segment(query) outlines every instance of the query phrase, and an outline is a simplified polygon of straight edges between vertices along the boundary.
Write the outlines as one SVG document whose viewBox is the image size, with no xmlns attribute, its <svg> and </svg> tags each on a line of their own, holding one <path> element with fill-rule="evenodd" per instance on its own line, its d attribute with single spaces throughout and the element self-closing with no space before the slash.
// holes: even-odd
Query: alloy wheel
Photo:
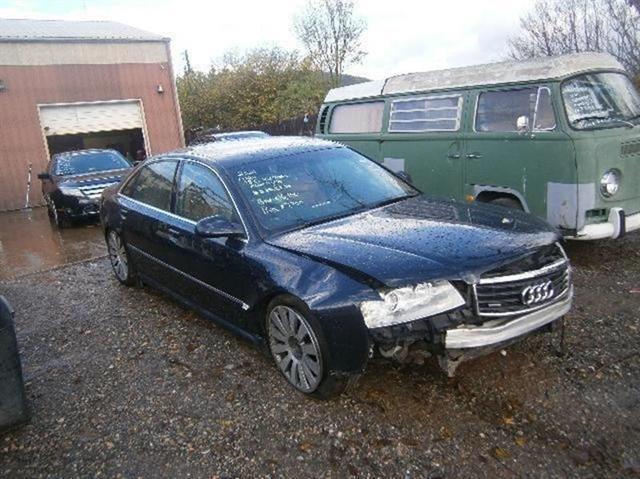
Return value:
<svg viewBox="0 0 640 479">
<path fill-rule="evenodd" d="M 302 314 L 287 306 L 279 305 L 272 309 L 268 318 L 268 332 L 270 348 L 273 356 L 278 367 L 290 383 L 299 390 L 306 393 L 311 393 L 317 388 L 322 379 L 322 359 L 318 340 L 312 328 Z"/>
<path fill-rule="evenodd" d="M 109 256 L 113 270 L 118 279 L 123 282 L 127 281 L 129 274 L 128 260 L 125 247 L 119 235 L 114 231 L 110 231 L 108 237 L 107 243 Z"/>
</svg>

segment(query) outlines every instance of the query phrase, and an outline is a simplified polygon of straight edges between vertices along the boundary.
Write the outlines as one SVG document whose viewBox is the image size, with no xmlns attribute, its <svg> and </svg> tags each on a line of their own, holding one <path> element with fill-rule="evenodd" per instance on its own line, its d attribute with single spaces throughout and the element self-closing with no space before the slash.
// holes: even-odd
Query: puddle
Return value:
<svg viewBox="0 0 640 479">
<path fill-rule="evenodd" d="M 0 279 L 15 277 L 45 269 L 106 254 L 106 248 L 99 224 L 81 224 L 67 229 L 59 230 L 52 225 L 49 221 L 46 208 L 35 208 L 30 210 L 0 213 Z"/>
</svg>

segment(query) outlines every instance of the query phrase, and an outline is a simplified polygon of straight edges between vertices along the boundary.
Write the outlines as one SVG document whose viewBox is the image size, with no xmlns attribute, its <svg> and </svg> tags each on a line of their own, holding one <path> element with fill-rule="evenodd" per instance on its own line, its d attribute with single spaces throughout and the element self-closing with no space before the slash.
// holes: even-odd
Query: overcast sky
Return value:
<svg viewBox="0 0 640 479">
<path fill-rule="evenodd" d="M 362 45 L 368 54 L 361 64 L 350 66 L 346 72 L 374 79 L 383 78 L 394 74 L 476 64 L 504 59 L 507 52 L 507 38 L 518 31 L 520 16 L 532 7 L 534 0 L 493 0 L 489 1 L 465 0 L 452 1 L 400 0 L 393 2 L 356 0 L 356 10 L 368 22 Z M 255 47 L 276 45 L 289 49 L 303 50 L 291 29 L 293 16 L 303 7 L 303 0 L 221 0 L 200 1 L 178 0 L 0 0 L 0 18 L 55 18 L 62 19 L 115 20 L 170 37 L 176 70 L 183 69 L 182 51 L 188 50 L 194 67 L 205 70 L 226 51 L 233 49 L 244 50 Z"/>
</svg>

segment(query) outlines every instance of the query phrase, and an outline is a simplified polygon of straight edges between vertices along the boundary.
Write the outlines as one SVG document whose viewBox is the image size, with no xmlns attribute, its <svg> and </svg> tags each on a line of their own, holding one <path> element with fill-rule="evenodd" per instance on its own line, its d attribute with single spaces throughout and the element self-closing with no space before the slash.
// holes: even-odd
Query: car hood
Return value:
<svg viewBox="0 0 640 479">
<path fill-rule="evenodd" d="M 520 258 L 545 245 L 551 244 L 559 239 L 557 232 L 545 222 L 529 214 L 496 206 L 476 203 L 468 204 L 417 196 L 380 208 L 283 234 L 270 239 L 271 244 L 331 265 L 346 272 L 361 276 L 390 287 L 437 279 L 462 280 L 470 283 L 476 281 L 480 274 Z"/>
<path fill-rule="evenodd" d="M 123 177 L 127 175 L 131 170 L 131 168 L 126 168 L 124 169 L 110 170 L 91 173 L 87 174 L 66 176 L 62 177 L 57 177 L 57 183 L 59 186 L 72 187 L 80 187 L 111 183 L 117 183 L 121 181 Z"/>
</svg>

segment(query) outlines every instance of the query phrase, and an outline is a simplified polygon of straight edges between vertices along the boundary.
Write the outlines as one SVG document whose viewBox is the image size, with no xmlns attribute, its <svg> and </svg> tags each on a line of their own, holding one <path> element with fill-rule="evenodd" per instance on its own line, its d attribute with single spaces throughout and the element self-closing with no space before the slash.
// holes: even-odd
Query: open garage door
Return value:
<svg viewBox="0 0 640 479">
<path fill-rule="evenodd" d="M 90 148 L 114 148 L 132 160 L 140 159 L 141 154 L 146 155 L 148 151 L 145 130 L 144 114 L 139 100 L 131 101 L 118 101 L 83 103 L 39 105 L 40 118 L 48 149 L 50 155 L 66 151 Z"/>
</svg>

